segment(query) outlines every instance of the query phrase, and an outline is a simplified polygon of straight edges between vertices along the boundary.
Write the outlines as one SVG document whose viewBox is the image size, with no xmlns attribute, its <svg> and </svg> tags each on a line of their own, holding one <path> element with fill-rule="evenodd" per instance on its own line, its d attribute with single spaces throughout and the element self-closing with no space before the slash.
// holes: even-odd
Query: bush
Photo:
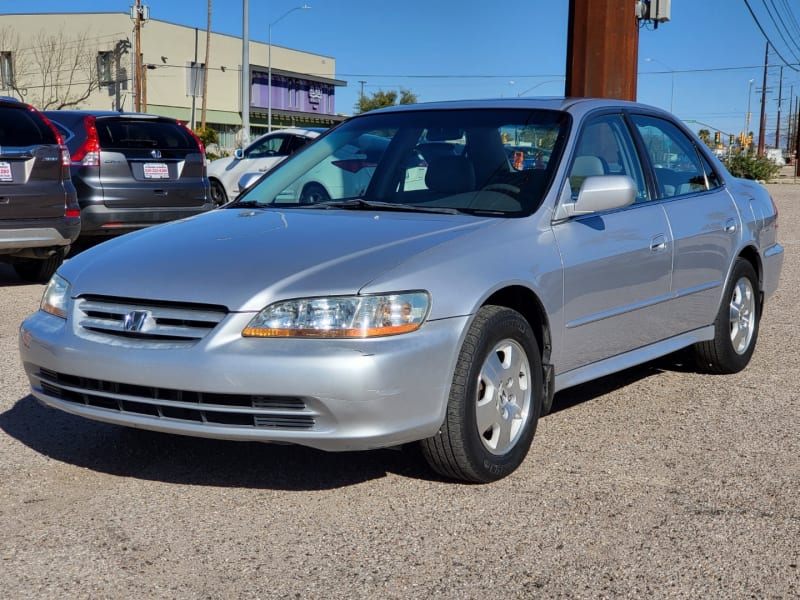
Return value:
<svg viewBox="0 0 800 600">
<path fill-rule="evenodd" d="M 766 157 L 759 157 L 743 153 L 739 154 L 735 154 L 725 161 L 726 166 L 733 176 L 743 178 L 764 181 L 771 179 L 778 173 L 780 169 L 773 161 Z"/>
</svg>

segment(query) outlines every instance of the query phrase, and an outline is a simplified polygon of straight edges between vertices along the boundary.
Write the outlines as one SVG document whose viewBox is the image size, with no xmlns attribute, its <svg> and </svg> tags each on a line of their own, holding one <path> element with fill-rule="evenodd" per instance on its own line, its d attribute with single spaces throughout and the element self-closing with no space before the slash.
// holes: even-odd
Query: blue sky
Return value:
<svg viewBox="0 0 800 600">
<path fill-rule="evenodd" d="M 292 0 L 249 0 L 250 38 L 266 42 L 271 22 L 273 44 L 335 57 L 338 78 L 348 82 L 348 87 L 336 90 L 338 111 L 350 113 L 364 80 L 364 92 L 408 88 L 422 101 L 462 98 L 563 94 L 569 0 L 403 0 L 306 0 L 311 9 L 286 13 L 304 2 Z M 672 0 L 671 22 L 640 30 L 638 100 L 672 110 L 696 130 L 702 127 L 733 133 L 743 130 L 751 88 L 752 131 L 758 129 L 765 40 L 743 0 Z M 800 28 L 800 6 L 797 0 L 752 0 L 748 1 L 781 55 L 795 67 L 783 69 L 783 131 L 788 120 L 790 92 L 800 96 Z M 133 0 L 39 0 L 26 4 L 0 0 L 0 12 L 128 12 Z M 205 29 L 207 0 L 145 0 L 153 18 Z M 212 30 L 238 36 L 242 35 L 242 0 L 213 0 Z M 781 59 L 773 52 L 767 89 L 768 141 L 774 142 Z M 773 20 L 779 13 L 795 36 L 781 35 Z"/>
</svg>

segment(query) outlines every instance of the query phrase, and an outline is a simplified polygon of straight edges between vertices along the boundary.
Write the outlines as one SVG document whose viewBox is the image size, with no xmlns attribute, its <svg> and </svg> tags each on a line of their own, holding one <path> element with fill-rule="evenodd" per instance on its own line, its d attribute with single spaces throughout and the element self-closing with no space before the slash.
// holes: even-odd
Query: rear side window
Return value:
<svg viewBox="0 0 800 600">
<path fill-rule="evenodd" d="M 37 114 L 23 107 L 0 107 L 0 146 L 11 146 L 24 147 L 45 144 L 56 144 L 57 140 L 54 132 Z"/>
<path fill-rule="evenodd" d="M 641 115 L 633 115 L 632 118 L 640 134 L 653 165 L 660 197 L 670 197 L 704 191 L 718 186 L 719 182 L 710 170 L 711 178 L 706 177 L 708 167 L 704 167 L 697 149 L 691 139 L 674 124 L 664 119 Z"/>
<path fill-rule="evenodd" d="M 177 123 L 158 121 L 106 119 L 97 119 L 96 125 L 101 147 L 106 148 L 124 149 L 145 148 L 160 148 L 190 150 L 198 150 L 197 144 L 186 129 Z"/>
</svg>

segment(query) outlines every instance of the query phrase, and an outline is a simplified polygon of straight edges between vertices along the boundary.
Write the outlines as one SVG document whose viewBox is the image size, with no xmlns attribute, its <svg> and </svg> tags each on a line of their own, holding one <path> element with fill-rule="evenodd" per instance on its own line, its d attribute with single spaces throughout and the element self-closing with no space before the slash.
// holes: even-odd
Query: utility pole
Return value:
<svg viewBox="0 0 800 600">
<path fill-rule="evenodd" d="M 135 46 L 134 67 L 134 109 L 137 113 L 141 111 L 141 97 L 142 87 L 141 83 L 142 73 L 141 26 L 142 28 L 142 11 L 141 0 L 136 0 L 134 11 L 134 42 Z"/>
<path fill-rule="evenodd" d="M 243 147 L 249 143 L 250 133 L 250 79 L 249 56 L 249 0 L 243 0 L 242 68 L 241 73 L 242 142 Z"/>
<path fill-rule="evenodd" d="M 779 92 L 778 96 L 777 117 L 776 131 L 775 142 L 775 148 L 779 149 L 781 148 L 780 141 L 781 117 L 782 101 L 782 90 L 783 70 L 783 66 L 781 66 L 780 69 Z"/>
<path fill-rule="evenodd" d="M 211 28 L 212 6 L 212 0 L 208 0 L 207 5 L 207 22 L 206 37 L 205 60 L 203 70 L 203 86 L 201 110 L 201 127 L 204 131 L 206 127 L 207 94 L 208 88 L 208 80 L 210 53 Z"/>
<path fill-rule="evenodd" d="M 566 96 L 611 98 L 636 101 L 638 52 L 638 18 L 632 1 L 628 0 L 570 0 L 565 92 Z"/>
<path fill-rule="evenodd" d="M 767 83 L 768 67 L 769 51 L 770 45 L 768 40 L 766 45 L 762 87 L 761 96 L 761 111 L 760 116 L 759 139 L 757 151 L 757 157 L 764 157 L 766 128 L 766 95 Z"/>
</svg>

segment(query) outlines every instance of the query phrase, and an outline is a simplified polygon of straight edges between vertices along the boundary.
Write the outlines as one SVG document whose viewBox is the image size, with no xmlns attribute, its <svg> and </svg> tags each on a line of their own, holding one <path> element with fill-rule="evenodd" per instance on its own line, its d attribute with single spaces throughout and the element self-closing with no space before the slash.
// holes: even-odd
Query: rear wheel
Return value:
<svg viewBox="0 0 800 600">
<path fill-rule="evenodd" d="M 224 204 L 228 201 L 226 192 L 223 185 L 219 181 L 213 180 L 210 183 L 210 196 L 213 203 L 215 207 L 220 206 Z"/>
<path fill-rule="evenodd" d="M 14 268 L 18 276 L 23 280 L 35 283 L 46 283 L 52 276 L 63 262 L 64 254 L 64 250 L 58 250 L 49 257 L 42 259 L 26 259 L 14 263 Z"/>
<path fill-rule="evenodd" d="M 326 190 L 322 185 L 315 183 L 309 183 L 303 189 L 300 198 L 300 204 L 311 204 L 329 201 L 330 200 L 330 196 Z"/>
<path fill-rule="evenodd" d="M 751 263 L 739 257 L 735 264 L 726 288 L 715 322 L 715 335 L 712 340 L 696 344 L 693 349 L 697 366 L 706 372 L 728 374 L 740 371 L 748 364 L 754 350 L 758 334 L 760 315 L 760 306 L 757 276 Z"/>
<path fill-rule="evenodd" d="M 443 476 L 474 482 L 487 482 L 499 479 L 513 472 L 524 460 L 534 436 L 543 398 L 541 355 L 528 322 L 517 311 L 497 306 L 487 306 L 480 309 L 467 335 L 459 355 L 444 422 L 438 434 L 421 442 L 424 456 L 433 469 Z"/>
</svg>

